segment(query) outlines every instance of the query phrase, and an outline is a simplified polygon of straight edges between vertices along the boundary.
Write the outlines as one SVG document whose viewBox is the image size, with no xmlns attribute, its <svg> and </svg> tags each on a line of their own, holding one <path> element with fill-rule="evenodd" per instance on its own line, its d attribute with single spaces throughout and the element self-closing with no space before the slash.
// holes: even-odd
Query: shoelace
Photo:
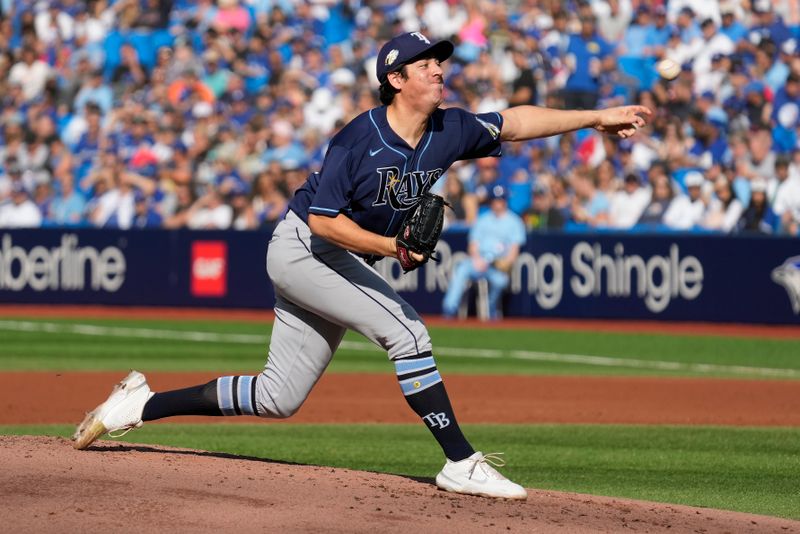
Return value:
<svg viewBox="0 0 800 534">
<path fill-rule="evenodd" d="M 132 430 L 136 428 L 136 427 L 137 426 L 133 425 L 122 429 L 118 429 L 114 431 L 110 431 L 106 434 L 112 438 L 118 438 L 122 437 L 128 433 Z M 112 433 L 114 432 L 118 432 L 116 434 Z"/>
<path fill-rule="evenodd" d="M 470 480 L 479 464 L 487 464 L 493 467 L 502 467 L 506 465 L 506 461 L 501 457 L 505 454 L 501 452 L 491 453 L 483 454 L 481 458 L 475 460 L 470 471 L 469 476 Z M 497 472 L 492 469 L 488 474 L 494 475 Z"/>
</svg>

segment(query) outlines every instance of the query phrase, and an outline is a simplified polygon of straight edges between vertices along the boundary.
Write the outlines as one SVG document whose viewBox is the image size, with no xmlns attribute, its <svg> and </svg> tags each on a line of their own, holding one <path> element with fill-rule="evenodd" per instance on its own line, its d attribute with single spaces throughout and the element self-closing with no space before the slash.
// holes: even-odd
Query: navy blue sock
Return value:
<svg viewBox="0 0 800 534">
<path fill-rule="evenodd" d="M 457 422 L 445 388 L 431 353 L 424 353 L 415 357 L 395 361 L 397 377 L 406 400 L 415 413 L 421 417 L 443 450 L 446 457 L 453 461 L 460 461 L 470 456 L 475 452 L 463 434 Z"/>
<path fill-rule="evenodd" d="M 227 415 L 257 415 L 255 407 L 255 386 L 257 376 L 226 376 L 211 381 L 206 384 L 183 389 L 154 394 L 145 405 L 142 418 L 145 422 L 171 416 L 188 415 L 220 416 Z"/>
</svg>

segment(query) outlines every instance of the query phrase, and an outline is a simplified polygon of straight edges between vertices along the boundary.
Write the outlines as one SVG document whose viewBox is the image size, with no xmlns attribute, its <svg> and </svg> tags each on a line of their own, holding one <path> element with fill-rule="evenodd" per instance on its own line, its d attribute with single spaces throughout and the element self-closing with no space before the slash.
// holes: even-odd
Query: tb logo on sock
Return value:
<svg viewBox="0 0 800 534">
<path fill-rule="evenodd" d="M 432 428 L 438 428 L 442 429 L 450 425 L 450 421 L 444 412 L 434 413 L 433 412 L 423 417 L 427 424 Z"/>
</svg>

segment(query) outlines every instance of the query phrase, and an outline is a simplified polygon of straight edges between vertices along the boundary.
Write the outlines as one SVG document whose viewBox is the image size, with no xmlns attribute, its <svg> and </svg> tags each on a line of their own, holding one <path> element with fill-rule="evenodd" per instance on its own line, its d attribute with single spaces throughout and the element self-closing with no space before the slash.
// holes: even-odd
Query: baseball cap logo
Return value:
<svg viewBox="0 0 800 534">
<path fill-rule="evenodd" d="M 430 45 L 431 43 L 429 39 L 421 33 L 419 32 L 413 32 L 410 34 L 426 44 Z"/>
<path fill-rule="evenodd" d="M 396 60 L 399 54 L 399 50 L 397 49 L 392 49 L 387 55 L 385 61 L 385 65 L 389 65 L 393 64 Z"/>
</svg>

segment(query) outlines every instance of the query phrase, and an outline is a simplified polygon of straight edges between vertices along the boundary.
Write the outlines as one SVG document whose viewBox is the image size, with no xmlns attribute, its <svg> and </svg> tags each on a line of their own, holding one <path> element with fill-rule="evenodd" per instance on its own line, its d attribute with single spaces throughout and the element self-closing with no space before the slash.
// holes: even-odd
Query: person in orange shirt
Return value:
<svg viewBox="0 0 800 534">
<path fill-rule="evenodd" d="M 167 96 L 169 100 L 173 105 L 178 106 L 187 100 L 192 102 L 203 101 L 210 103 L 215 102 L 215 96 L 212 90 L 201 81 L 194 70 L 188 69 L 182 73 L 180 77 L 170 84 L 167 90 Z"/>
</svg>

